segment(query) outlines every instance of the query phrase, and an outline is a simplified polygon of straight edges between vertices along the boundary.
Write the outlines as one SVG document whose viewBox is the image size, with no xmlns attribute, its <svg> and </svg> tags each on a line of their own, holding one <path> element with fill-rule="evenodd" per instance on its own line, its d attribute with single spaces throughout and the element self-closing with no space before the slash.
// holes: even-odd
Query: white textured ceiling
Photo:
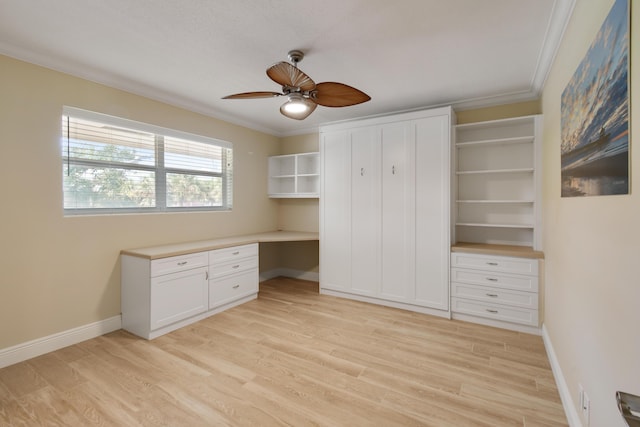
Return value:
<svg viewBox="0 0 640 427">
<path fill-rule="evenodd" d="M 54 0 L 0 0 L 0 53 L 45 66 L 280 136 L 313 131 L 321 123 L 447 104 L 465 108 L 537 99 L 575 0 Z M 317 82 L 334 81 L 349 84 L 369 94 L 373 100 L 356 106 L 341 108 L 320 107 L 304 121 L 291 120 L 278 113 L 284 98 L 241 100 L 221 100 L 227 94 L 250 91 L 280 91 L 280 87 L 264 74 L 269 65 L 287 59 L 287 51 L 298 48 L 307 54 L 298 67 Z"/>
</svg>

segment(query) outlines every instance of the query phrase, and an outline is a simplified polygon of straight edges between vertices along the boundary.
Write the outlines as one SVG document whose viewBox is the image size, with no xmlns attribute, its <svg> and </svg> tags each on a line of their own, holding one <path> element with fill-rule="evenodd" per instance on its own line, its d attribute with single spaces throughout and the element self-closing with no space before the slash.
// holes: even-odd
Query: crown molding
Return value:
<svg viewBox="0 0 640 427">
<path fill-rule="evenodd" d="M 99 69 L 62 58 L 32 52 L 0 41 L 0 54 L 22 61 L 89 81 L 150 99 L 236 125 L 260 132 L 275 136 L 280 136 L 276 130 L 260 126 L 254 123 L 225 113 L 186 98 L 178 94 L 160 90 Z"/>
<path fill-rule="evenodd" d="M 548 24 L 542 48 L 539 53 L 535 71 L 531 83 L 531 90 L 536 93 L 541 94 L 554 61 L 575 6 L 576 0 L 555 0 L 551 15 Z"/>
<path fill-rule="evenodd" d="M 289 131 L 282 131 L 259 125 L 249 120 L 242 119 L 180 95 L 145 85 L 117 75 L 64 58 L 38 53 L 0 41 L 0 54 L 56 71 L 60 72 L 170 105 L 245 128 L 277 137 L 285 137 L 313 133 L 317 133 L 321 124 Z M 456 110 L 465 110 L 490 107 L 539 99 L 577 0 L 555 0 L 545 34 L 544 42 L 537 59 L 536 66 L 528 90 L 435 104 L 429 104 L 409 110 L 387 112 L 383 114 L 392 114 L 451 105 Z"/>
</svg>

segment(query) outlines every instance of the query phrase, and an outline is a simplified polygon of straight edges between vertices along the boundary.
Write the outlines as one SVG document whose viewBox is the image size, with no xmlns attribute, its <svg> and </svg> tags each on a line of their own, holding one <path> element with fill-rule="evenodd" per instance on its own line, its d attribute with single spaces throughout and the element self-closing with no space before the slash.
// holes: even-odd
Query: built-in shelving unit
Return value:
<svg viewBox="0 0 640 427">
<path fill-rule="evenodd" d="M 540 250 L 539 167 L 539 140 L 541 116 L 528 116 L 519 118 L 457 125 L 455 129 L 455 139 L 454 160 L 455 164 L 454 185 L 454 231 L 454 242 L 461 242 L 526 246 Z"/>
<path fill-rule="evenodd" d="M 318 198 L 320 190 L 320 157 L 318 152 L 312 152 L 287 155 L 273 156 L 269 158 L 269 182 L 268 187 L 269 197 L 274 198 Z"/>
</svg>

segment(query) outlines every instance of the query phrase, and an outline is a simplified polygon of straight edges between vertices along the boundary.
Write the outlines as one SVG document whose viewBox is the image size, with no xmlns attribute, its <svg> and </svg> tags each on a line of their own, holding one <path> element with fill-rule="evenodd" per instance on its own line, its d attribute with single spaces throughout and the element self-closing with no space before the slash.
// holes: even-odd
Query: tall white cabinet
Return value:
<svg viewBox="0 0 640 427">
<path fill-rule="evenodd" d="M 449 107 L 322 126 L 320 132 L 321 174 L 320 223 L 320 287 L 322 293 L 330 294 L 444 316 L 449 316 L 450 178 L 450 142 L 453 111 Z"/>
<path fill-rule="evenodd" d="M 539 273 L 543 265 L 541 233 L 540 192 L 541 188 L 540 147 L 542 116 L 534 115 L 516 118 L 456 125 L 455 131 L 453 184 L 452 188 L 453 214 L 451 268 L 451 310 L 453 318 L 538 334 L 542 310 L 540 298 L 541 283 Z"/>
</svg>

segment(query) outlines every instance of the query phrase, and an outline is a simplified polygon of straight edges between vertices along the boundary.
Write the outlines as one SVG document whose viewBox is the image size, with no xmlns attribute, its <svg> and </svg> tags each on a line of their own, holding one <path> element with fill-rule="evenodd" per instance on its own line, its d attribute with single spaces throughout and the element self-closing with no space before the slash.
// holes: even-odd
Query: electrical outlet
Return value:
<svg viewBox="0 0 640 427">
<path fill-rule="evenodd" d="M 589 427 L 590 415 L 590 400 L 581 383 L 578 383 L 578 406 L 582 415 L 583 419 L 585 422 L 585 427 Z"/>
<path fill-rule="evenodd" d="M 578 406 L 582 412 L 583 405 L 584 391 L 583 387 L 581 383 L 579 383 L 578 386 Z"/>
<path fill-rule="evenodd" d="M 583 391 L 582 396 L 582 411 L 584 419 L 586 424 L 584 425 L 587 427 L 589 426 L 590 418 L 590 400 L 586 392 Z"/>
</svg>

